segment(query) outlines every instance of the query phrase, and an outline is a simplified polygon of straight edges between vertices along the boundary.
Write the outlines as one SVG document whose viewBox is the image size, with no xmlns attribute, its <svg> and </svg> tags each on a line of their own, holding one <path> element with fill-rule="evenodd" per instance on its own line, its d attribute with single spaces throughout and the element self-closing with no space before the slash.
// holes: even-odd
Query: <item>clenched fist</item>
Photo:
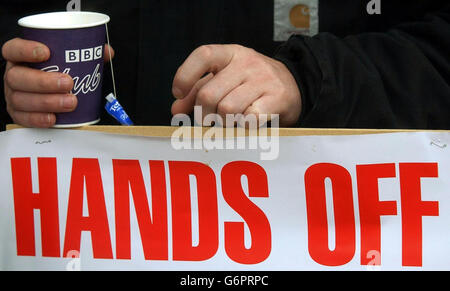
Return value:
<svg viewBox="0 0 450 291">
<path fill-rule="evenodd" d="M 227 114 L 254 114 L 258 116 L 262 114 L 278 114 L 280 119 L 280 126 L 290 126 L 296 123 L 301 113 L 301 98 L 299 89 L 294 78 L 285 65 L 278 61 L 263 55 L 251 49 L 237 45 L 206 45 L 198 48 L 190 55 L 178 70 L 174 78 L 172 93 L 177 99 L 172 106 L 172 114 L 185 113 L 190 113 L 195 105 L 202 106 L 203 118 L 210 113 L 219 113 L 224 119 Z"/>
</svg>

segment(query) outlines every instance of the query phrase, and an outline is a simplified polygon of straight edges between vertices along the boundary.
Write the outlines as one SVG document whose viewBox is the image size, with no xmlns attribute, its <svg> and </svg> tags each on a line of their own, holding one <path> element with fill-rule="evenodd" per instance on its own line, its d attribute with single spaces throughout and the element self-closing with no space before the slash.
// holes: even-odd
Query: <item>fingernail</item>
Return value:
<svg viewBox="0 0 450 291">
<path fill-rule="evenodd" d="M 37 60 L 41 60 L 45 58 L 45 51 L 42 47 L 38 46 L 39 47 L 34 48 L 33 53 L 33 57 Z"/>
<path fill-rule="evenodd" d="M 67 96 L 62 98 L 62 104 L 63 108 L 68 109 L 72 109 L 74 107 L 75 101 L 75 97 L 70 95 Z"/>
<path fill-rule="evenodd" d="M 178 99 L 182 98 L 183 96 L 184 98 L 183 94 L 181 90 L 177 88 L 173 88 L 172 91 L 174 97 Z"/>
<path fill-rule="evenodd" d="M 45 114 L 47 115 L 43 115 L 42 118 L 42 123 L 45 124 L 51 124 L 52 120 L 51 114 Z"/>
</svg>

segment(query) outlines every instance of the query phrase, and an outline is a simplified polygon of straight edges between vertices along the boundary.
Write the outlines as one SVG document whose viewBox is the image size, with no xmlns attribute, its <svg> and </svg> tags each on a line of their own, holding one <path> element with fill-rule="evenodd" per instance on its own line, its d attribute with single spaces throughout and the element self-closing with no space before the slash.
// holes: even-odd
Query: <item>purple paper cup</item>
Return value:
<svg viewBox="0 0 450 291">
<path fill-rule="evenodd" d="M 110 19 L 108 15 L 92 12 L 55 12 L 29 16 L 20 19 L 18 23 L 23 29 L 23 39 L 37 41 L 47 45 L 51 53 L 50 59 L 46 62 L 35 64 L 29 64 L 30 67 L 49 72 L 61 72 L 70 75 L 74 81 L 72 92 L 78 99 L 78 106 L 73 112 L 56 114 L 56 128 L 66 128 L 77 127 L 95 124 L 99 122 L 102 105 L 102 85 L 104 60 L 103 56 L 106 39 L 106 25 Z"/>
</svg>

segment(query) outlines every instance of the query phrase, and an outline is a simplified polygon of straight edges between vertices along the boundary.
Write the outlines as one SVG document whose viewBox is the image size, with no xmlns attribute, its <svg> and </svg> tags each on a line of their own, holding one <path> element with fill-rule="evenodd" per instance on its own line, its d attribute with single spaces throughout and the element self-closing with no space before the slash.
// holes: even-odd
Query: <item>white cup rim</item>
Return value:
<svg viewBox="0 0 450 291">
<path fill-rule="evenodd" d="M 61 12 L 55 12 L 38 14 L 25 17 L 18 20 L 18 24 L 23 27 L 38 29 L 75 29 L 93 27 L 105 24 L 110 21 L 110 17 L 105 14 L 95 12 L 79 11 L 70 11 L 68 12 L 65 11 Z"/>
</svg>

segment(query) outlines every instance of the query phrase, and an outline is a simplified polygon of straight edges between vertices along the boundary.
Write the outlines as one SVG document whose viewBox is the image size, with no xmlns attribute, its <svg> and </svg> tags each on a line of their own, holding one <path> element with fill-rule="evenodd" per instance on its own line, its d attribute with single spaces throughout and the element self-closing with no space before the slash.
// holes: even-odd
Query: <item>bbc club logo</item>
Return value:
<svg viewBox="0 0 450 291">
<path fill-rule="evenodd" d="M 98 46 L 98 47 L 82 49 L 78 50 L 66 50 L 65 53 L 65 59 L 66 63 L 73 63 L 86 62 L 90 61 L 97 60 L 103 57 L 103 46 Z"/>
</svg>

